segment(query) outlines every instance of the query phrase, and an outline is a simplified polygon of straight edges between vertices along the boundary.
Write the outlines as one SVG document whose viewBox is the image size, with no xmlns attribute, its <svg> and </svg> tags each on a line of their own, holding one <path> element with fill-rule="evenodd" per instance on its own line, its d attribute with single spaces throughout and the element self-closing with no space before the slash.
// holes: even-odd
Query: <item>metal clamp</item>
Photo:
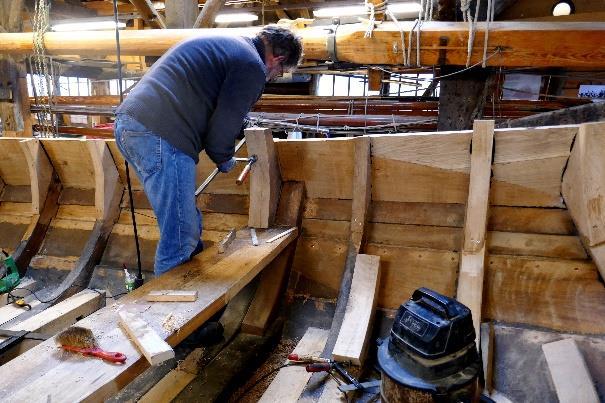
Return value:
<svg viewBox="0 0 605 403">
<path fill-rule="evenodd" d="M 332 21 L 333 25 L 327 28 L 328 33 L 326 45 L 329 59 L 334 63 L 338 62 L 336 46 L 336 36 L 337 30 L 340 24 L 340 19 L 335 17 Z"/>
<path fill-rule="evenodd" d="M 236 181 L 237 186 L 238 185 L 242 185 L 245 180 L 249 174 L 251 170 L 252 165 L 257 161 L 257 155 L 253 155 L 247 159 L 247 163 L 246 165 L 238 177 Z"/>
</svg>

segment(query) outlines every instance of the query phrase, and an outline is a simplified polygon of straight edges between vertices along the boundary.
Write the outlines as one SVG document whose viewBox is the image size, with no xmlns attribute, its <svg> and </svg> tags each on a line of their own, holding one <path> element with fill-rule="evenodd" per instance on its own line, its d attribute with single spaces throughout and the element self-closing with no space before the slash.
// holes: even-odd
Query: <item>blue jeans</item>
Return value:
<svg viewBox="0 0 605 403">
<path fill-rule="evenodd" d="M 142 124 L 126 115 L 121 114 L 116 117 L 114 132 L 117 146 L 129 164 L 133 168 L 144 187 L 145 192 L 156 216 L 160 231 L 160 239 L 157 245 L 154 268 L 155 275 L 158 276 L 176 266 L 190 260 L 193 255 L 200 252 L 204 248 L 200 239 L 202 228 L 202 216 L 196 206 L 195 191 L 196 168 L 194 160 L 149 130 Z"/>
</svg>

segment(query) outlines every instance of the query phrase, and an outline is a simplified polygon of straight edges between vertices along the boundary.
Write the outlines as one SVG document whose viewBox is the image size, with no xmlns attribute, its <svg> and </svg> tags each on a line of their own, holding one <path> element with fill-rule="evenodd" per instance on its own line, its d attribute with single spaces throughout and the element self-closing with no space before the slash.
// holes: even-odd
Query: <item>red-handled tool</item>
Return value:
<svg viewBox="0 0 605 403">
<path fill-rule="evenodd" d="M 329 363 L 314 363 L 312 364 L 307 364 L 305 368 L 307 372 L 328 372 L 332 370 L 333 368 L 333 364 Z"/>
<path fill-rule="evenodd" d="M 327 363 L 331 362 L 331 360 L 327 358 L 317 357 L 318 356 L 304 355 L 299 355 L 295 353 L 290 353 L 287 358 L 288 360 L 297 362 L 302 363 L 314 363 L 323 362 Z"/>
<path fill-rule="evenodd" d="M 124 354 L 117 352 L 108 352 L 97 347 L 91 348 L 82 348 L 71 346 L 63 345 L 62 348 L 68 351 L 74 352 L 82 354 L 86 356 L 92 356 L 97 357 L 110 362 L 117 363 L 124 363 L 127 358 Z"/>
</svg>

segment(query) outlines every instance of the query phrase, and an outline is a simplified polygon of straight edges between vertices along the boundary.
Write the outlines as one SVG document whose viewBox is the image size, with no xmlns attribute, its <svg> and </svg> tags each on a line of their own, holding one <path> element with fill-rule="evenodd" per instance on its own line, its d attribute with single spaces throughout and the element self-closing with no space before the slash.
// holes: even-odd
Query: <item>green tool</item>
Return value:
<svg viewBox="0 0 605 403">
<path fill-rule="evenodd" d="M 7 254 L 3 249 L 0 254 L 0 271 L 4 272 L 5 270 L 6 274 L 0 280 L 0 293 L 5 293 L 9 292 L 15 288 L 20 282 L 20 278 L 18 269 L 12 257 Z"/>
</svg>

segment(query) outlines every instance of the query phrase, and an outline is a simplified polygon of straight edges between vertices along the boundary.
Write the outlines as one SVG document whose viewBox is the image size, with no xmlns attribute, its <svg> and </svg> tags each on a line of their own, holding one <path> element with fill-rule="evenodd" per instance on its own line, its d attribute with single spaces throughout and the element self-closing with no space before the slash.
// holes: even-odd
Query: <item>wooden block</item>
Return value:
<svg viewBox="0 0 605 403">
<path fill-rule="evenodd" d="M 480 338 L 481 309 L 483 288 L 484 264 L 486 245 L 486 233 L 489 201 L 494 131 L 494 121 L 475 121 L 472 142 L 471 166 L 469 188 L 465 219 L 463 249 L 460 262 L 460 271 L 456 298 L 471 309 L 476 337 Z"/>
<path fill-rule="evenodd" d="M 372 322 L 377 301 L 378 290 L 380 283 L 380 273 L 379 269 L 380 257 L 372 255 L 358 254 L 356 260 L 350 292 L 343 321 L 332 354 L 334 360 L 342 362 L 351 362 L 355 365 L 362 365 L 367 351 L 368 344 L 372 331 Z"/>
<path fill-rule="evenodd" d="M 189 291 L 183 290 L 156 290 L 149 292 L 146 296 L 146 301 L 167 302 L 192 302 L 197 300 L 198 294 L 196 290 Z"/>
<path fill-rule="evenodd" d="M 272 133 L 270 129 L 251 128 L 245 130 L 246 142 L 249 156 L 256 155 L 257 159 L 256 163 L 252 165 L 252 169 L 250 175 L 250 187 L 249 226 L 255 228 L 267 228 L 273 223 L 278 204 L 281 185 L 281 179 Z"/>
<path fill-rule="evenodd" d="M 281 369 L 277 374 L 259 401 L 261 403 L 290 402 L 298 401 L 297 400 L 304 389 L 312 374 L 307 372 L 303 366 L 293 366 Z M 306 333 L 297 345 L 293 352 L 299 355 L 312 355 L 319 356 L 324 348 L 330 331 L 311 327 L 307 329 Z"/>
<path fill-rule="evenodd" d="M 235 240 L 236 236 L 236 230 L 232 228 L 229 232 L 218 245 L 218 253 L 221 254 L 225 253 L 225 252 L 233 241 Z"/>
<path fill-rule="evenodd" d="M 137 314 L 122 310 L 118 312 L 120 317 L 119 323 L 123 330 L 128 334 L 130 338 L 137 346 L 139 350 L 147 359 L 151 365 L 157 365 L 175 356 L 174 351 L 145 321 L 137 316 Z"/>
<path fill-rule="evenodd" d="M 599 403 L 599 399 L 592 380 L 585 362 L 580 351 L 576 343 L 573 339 L 565 339 L 560 341 L 544 344 L 542 347 L 558 397 L 560 403 L 574 403 L 578 402 L 587 403 Z"/>
</svg>

